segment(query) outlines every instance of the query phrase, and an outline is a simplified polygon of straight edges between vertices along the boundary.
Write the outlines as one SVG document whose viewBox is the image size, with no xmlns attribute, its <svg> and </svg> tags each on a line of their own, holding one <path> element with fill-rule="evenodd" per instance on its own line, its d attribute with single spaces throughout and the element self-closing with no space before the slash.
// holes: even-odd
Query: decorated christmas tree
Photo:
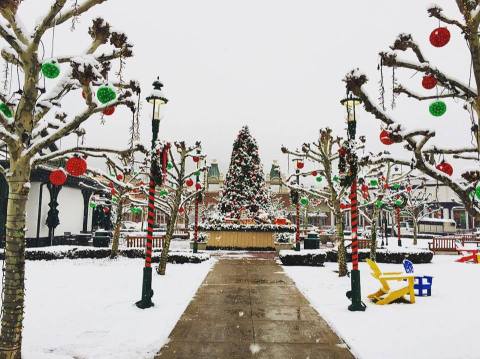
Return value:
<svg viewBox="0 0 480 359">
<path fill-rule="evenodd" d="M 270 198 L 266 187 L 264 173 L 260 161 L 257 142 L 251 135 L 248 127 L 244 126 L 239 133 L 233 145 L 230 165 L 225 179 L 223 193 L 219 206 L 220 212 L 227 217 L 238 218 L 242 215 L 246 215 L 251 218 L 262 216 L 269 212 L 270 208 Z"/>
</svg>

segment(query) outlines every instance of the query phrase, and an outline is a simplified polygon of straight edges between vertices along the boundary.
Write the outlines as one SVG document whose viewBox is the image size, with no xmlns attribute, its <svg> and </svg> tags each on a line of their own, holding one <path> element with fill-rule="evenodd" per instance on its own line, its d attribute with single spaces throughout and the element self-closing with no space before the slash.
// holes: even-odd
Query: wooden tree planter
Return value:
<svg viewBox="0 0 480 359">
<path fill-rule="evenodd" d="M 264 231 L 260 232 L 252 231 L 223 231 L 205 231 L 208 235 L 207 249 L 228 249 L 251 250 L 275 250 L 274 237 L 275 232 L 270 232 Z"/>
</svg>

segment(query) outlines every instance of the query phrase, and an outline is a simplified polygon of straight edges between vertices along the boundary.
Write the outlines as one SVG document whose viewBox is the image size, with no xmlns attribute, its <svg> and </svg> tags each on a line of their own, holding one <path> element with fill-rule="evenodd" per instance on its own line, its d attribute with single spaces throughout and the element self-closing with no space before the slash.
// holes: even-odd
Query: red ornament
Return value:
<svg viewBox="0 0 480 359">
<path fill-rule="evenodd" d="M 122 181 L 123 179 L 123 175 L 121 174 L 119 174 L 116 176 L 117 180 Z"/>
<path fill-rule="evenodd" d="M 388 183 L 385 183 L 384 185 L 384 189 L 389 189 L 390 187 Z"/>
<path fill-rule="evenodd" d="M 188 178 L 185 182 L 185 184 L 189 187 L 191 187 L 194 183 L 192 179 L 190 178 Z"/>
<path fill-rule="evenodd" d="M 196 190 L 201 190 L 202 187 L 200 183 L 196 183 L 195 186 Z"/>
<path fill-rule="evenodd" d="M 318 172 L 314 170 L 314 171 L 311 172 L 311 175 L 315 177 L 318 175 Z"/>
<path fill-rule="evenodd" d="M 304 162 L 300 161 L 297 161 L 297 165 L 296 163 L 297 169 L 303 169 L 304 167 Z"/>
<path fill-rule="evenodd" d="M 346 148 L 342 147 L 340 147 L 338 151 L 338 153 L 340 157 L 344 157 L 345 156 L 347 151 Z"/>
<path fill-rule="evenodd" d="M 114 195 L 118 192 L 113 188 L 111 190 L 111 194 Z"/>
<path fill-rule="evenodd" d="M 108 186 L 113 189 L 114 187 L 114 186 L 113 182 L 109 182 Z"/>
<path fill-rule="evenodd" d="M 60 186 L 66 183 L 67 177 L 66 173 L 61 169 L 50 171 L 49 178 L 50 183 L 56 186 Z"/>
<path fill-rule="evenodd" d="M 407 192 L 411 192 L 412 189 L 409 185 L 406 189 Z"/>
<path fill-rule="evenodd" d="M 115 111 L 115 106 L 111 106 L 107 107 L 102 111 L 104 115 L 108 116 L 112 115 Z"/>
<path fill-rule="evenodd" d="M 432 75 L 427 75 L 423 77 L 422 82 L 422 86 L 426 89 L 433 89 L 437 84 L 437 79 Z"/>
<path fill-rule="evenodd" d="M 200 161 L 200 157 L 198 156 L 193 156 L 192 158 L 195 163 L 199 162 Z"/>
<path fill-rule="evenodd" d="M 368 192 L 369 188 L 366 184 L 362 184 L 361 189 L 362 192 Z"/>
<path fill-rule="evenodd" d="M 178 213 L 183 213 L 185 211 L 183 207 L 180 207 L 178 211 L 180 212 Z"/>
<path fill-rule="evenodd" d="M 79 157 L 73 157 L 69 159 L 68 158 L 66 165 L 66 169 L 69 174 L 73 176 L 80 176 L 86 173 L 87 168 L 87 164 L 85 160 L 83 158 Z"/>
<path fill-rule="evenodd" d="M 444 162 L 442 162 L 436 166 L 437 169 L 442 172 L 450 176 L 453 174 L 453 168 L 449 163 L 442 161 Z"/>
<path fill-rule="evenodd" d="M 110 212 L 110 208 L 108 207 L 104 207 L 103 210 L 104 213 L 107 214 Z"/>
<path fill-rule="evenodd" d="M 439 27 L 432 31 L 430 35 L 430 43 L 435 47 L 442 47 L 446 45 L 449 41 L 451 36 L 449 30 L 445 27 Z"/>
<path fill-rule="evenodd" d="M 346 207 L 347 206 L 343 203 L 340 203 L 340 209 L 345 209 Z"/>
<path fill-rule="evenodd" d="M 382 130 L 379 137 L 380 137 L 380 141 L 385 145 L 390 145 L 394 143 L 392 139 L 391 138 L 391 134 L 390 132 L 386 130 Z"/>
</svg>

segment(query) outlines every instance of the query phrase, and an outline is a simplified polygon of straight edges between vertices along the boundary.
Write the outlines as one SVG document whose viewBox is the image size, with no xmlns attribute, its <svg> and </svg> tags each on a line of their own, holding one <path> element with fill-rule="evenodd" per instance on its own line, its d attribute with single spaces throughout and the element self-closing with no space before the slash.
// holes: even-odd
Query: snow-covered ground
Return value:
<svg viewBox="0 0 480 359">
<path fill-rule="evenodd" d="M 477 329 L 480 317 L 478 308 L 480 269 L 480 264 L 454 263 L 458 256 L 435 255 L 432 264 L 418 264 L 414 266 L 417 274 L 433 275 L 432 297 L 416 297 L 416 304 L 394 304 L 383 306 L 376 305 L 368 301 L 367 295 L 379 289 L 379 284 L 370 274 L 370 269 L 366 263 L 360 263 L 363 302 L 367 303 L 367 310 L 363 312 L 348 312 L 347 307 L 350 303 L 344 294 L 350 289 L 350 278 L 339 278 L 334 272 L 337 268 L 337 263 L 325 263 L 325 267 L 284 267 L 284 269 L 317 310 L 349 345 L 356 356 L 362 359 L 422 359 L 426 358 L 447 359 L 467 359 L 480 358 Z M 393 264 L 378 264 L 383 271 L 402 271 L 404 266 Z"/>
<path fill-rule="evenodd" d="M 213 264 L 215 259 L 199 264 L 168 264 L 166 277 L 153 274 L 154 307 L 143 310 L 137 308 L 134 304 L 141 296 L 141 288 L 143 260 L 120 258 L 116 260 L 86 260 L 26 261 L 26 302 L 24 328 L 24 359 L 70 359 L 74 358 L 131 359 L 152 358 L 167 340 L 169 334 Z"/>
</svg>

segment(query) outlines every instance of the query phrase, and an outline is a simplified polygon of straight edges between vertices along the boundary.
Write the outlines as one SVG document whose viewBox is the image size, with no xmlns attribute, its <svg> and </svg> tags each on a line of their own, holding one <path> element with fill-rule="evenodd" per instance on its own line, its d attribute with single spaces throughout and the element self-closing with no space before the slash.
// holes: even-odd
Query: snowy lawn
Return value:
<svg viewBox="0 0 480 359">
<path fill-rule="evenodd" d="M 362 297 L 367 306 L 366 312 L 348 312 L 347 307 L 350 303 L 344 294 L 350 289 L 350 278 L 339 278 L 334 272 L 337 268 L 337 263 L 325 263 L 325 267 L 283 267 L 285 271 L 295 282 L 298 288 L 304 293 L 311 303 L 347 343 L 355 355 L 363 359 L 404 359 L 437 358 L 435 359 L 479 358 L 477 326 L 480 316 L 478 308 L 478 299 L 480 295 L 480 264 L 454 263 L 459 256 L 435 255 L 431 264 L 414 264 L 416 274 L 433 275 L 432 297 L 416 297 L 417 302 L 413 304 L 393 304 L 379 307 L 367 299 L 367 295 L 379 289 L 379 284 L 370 274 L 370 269 L 366 263 L 360 263 L 362 290 Z M 395 264 L 378 264 L 383 271 L 403 271 L 403 266 Z"/>
<path fill-rule="evenodd" d="M 116 358 L 114 359 L 152 358 L 167 340 L 169 334 L 214 263 L 214 259 L 198 264 L 167 264 L 167 276 L 159 276 L 153 272 L 154 307 L 142 311 L 133 304 L 141 298 L 141 287 L 143 260 L 120 258 L 114 261 L 106 259 L 96 260 L 85 259 L 46 261 L 26 261 L 26 302 L 24 328 L 24 358 L 29 359 Z"/>
</svg>

